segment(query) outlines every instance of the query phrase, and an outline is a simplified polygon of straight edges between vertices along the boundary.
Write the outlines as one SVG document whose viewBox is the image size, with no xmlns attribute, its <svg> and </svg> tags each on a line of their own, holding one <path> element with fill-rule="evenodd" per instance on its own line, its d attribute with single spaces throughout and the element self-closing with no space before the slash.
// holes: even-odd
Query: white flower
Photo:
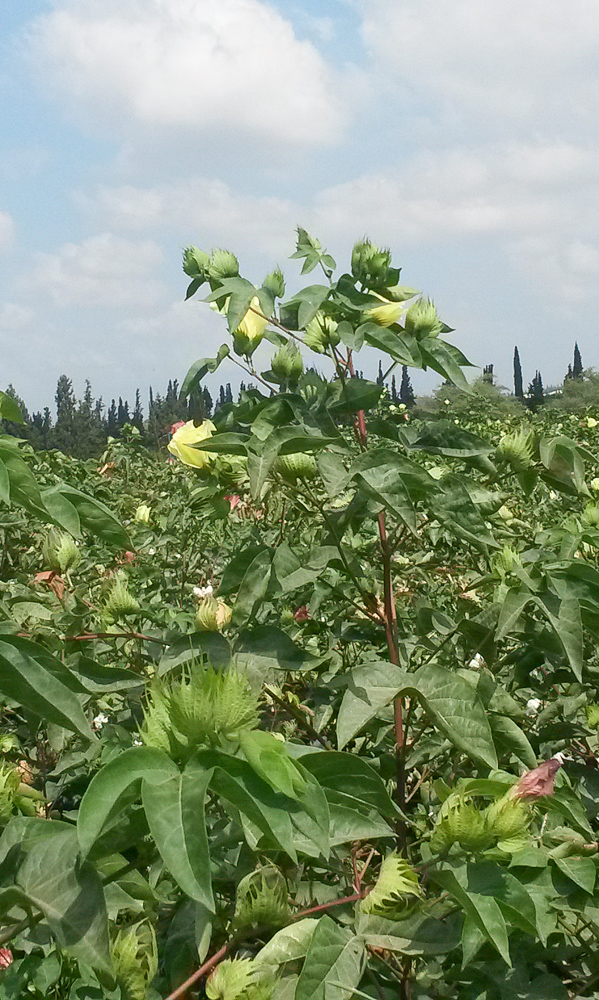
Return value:
<svg viewBox="0 0 599 1000">
<path fill-rule="evenodd" d="M 143 745 L 143 741 L 140 739 L 134 739 L 133 742 L 133 746 L 136 747 L 140 747 Z"/>
<path fill-rule="evenodd" d="M 93 728 L 99 730 L 106 724 L 108 723 L 109 719 L 106 714 L 101 712 L 93 720 Z"/>
<path fill-rule="evenodd" d="M 469 661 L 468 666 L 471 669 L 482 669 L 486 664 L 484 659 L 481 654 L 477 652 L 471 660 Z"/>
<path fill-rule="evenodd" d="M 526 710 L 526 716 L 533 716 L 537 714 L 540 707 L 542 703 L 540 699 L 536 698 L 532 698 L 527 701 Z"/>
<path fill-rule="evenodd" d="M 445 399 L 444 401 L 444 405 L 448 406 L 450 405 L 450 401 L 449 399 Z"/>
<path fill-rule="evenodd" d="M 552 490 L 551 490 L 549 494 L 550 498 L 553 500 L 555 500 L 559 498 L 559 494 L 556 491 Z"/>
<path fill-rule="evenodd" d="M 213 596 L 213 586 L 209 584 L 204 587 L 200 587 L 196 586 L 193 589 L 194 596 L 199 600 L 203 600 L 209 597 Z"/>
<path fill-rule="evenodd" d="M 591 482 L 590 484 L 591 488 L 595 491 L 599 491 L 599 478 L 594 478 Z"/>
<path fill-rule="evenodd" d="M 148 549 L 148 554 L 152 556 L 154 555 L 156 551 L 155 548 L 152 547 Z"/>
</svg>

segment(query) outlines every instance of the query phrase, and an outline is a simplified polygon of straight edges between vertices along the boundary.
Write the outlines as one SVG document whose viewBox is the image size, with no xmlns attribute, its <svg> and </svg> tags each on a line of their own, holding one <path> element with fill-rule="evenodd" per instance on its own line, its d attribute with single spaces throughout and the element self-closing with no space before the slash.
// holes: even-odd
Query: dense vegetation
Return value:
<svg viewBox="0 0 599 1000">
<path fill-rule="evenodd" d="M 258 289 L 241 276 L 234 254 L 190 248 L 184 258 L 189 295 L 204 292 L 230 328 L 216 357 L 198 360 L 182 383 L 181 402 L 201 395 L 203 379 L 233 354 L 252 386 L 218 407 L 211 420 L 182 420 L 169 445 L 171 463 L 154 451 L 134 424 L 109 442 L 99 462 L 36 450 L 9 433 L 0 438 L 0 691 L 2 702 L 0 786 L 0 998 L 151 1000 L 205 995 L 214 1000 L 349 1000 L 353 997 L 556 1000 L 598 996 L 599 960 L 593 949 L 599 923 L 598 854 L 599 592 L 599 410 L 585 393 L 594 376 L 571 378 L 576 401 L 528 409 L 502 396 L 487 379 L 468 389 L 462 370 L 467 363 L 430 301 L 402 284 L 388 253 L 364 242 L 355 246 L 349 271 L 337 277 L 336 264 L 316 240 L 300 229 L 296 254 L 306 273 L 319 269 L 324 278 L 286 299 L 283 275 L 274 270 Z M 446 380 L 433 402 L 412 409 L 383 387 L 394 373 L 426 366 Z M 378 382 L 355 376 L 355 357 L 365 343 L 383 358 Z M 262 341 L 273 345 L 269 369 L 256 371 L 253 352 Z M 0 395 L 1 417 L 14 426 L 21 419 L 12 397 Z M 312 352 L 323 375 L 305 368 L 296 342 Z"/>
</svg>

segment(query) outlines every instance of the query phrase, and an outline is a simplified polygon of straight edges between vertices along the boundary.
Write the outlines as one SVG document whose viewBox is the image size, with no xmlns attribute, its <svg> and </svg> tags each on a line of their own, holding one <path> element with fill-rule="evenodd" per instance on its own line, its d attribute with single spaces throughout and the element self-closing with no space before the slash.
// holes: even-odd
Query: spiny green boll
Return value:
<svg viewBox="0 0 599 1000">
<path fill-rule="evenodd" d="M 488 807 L 485 813 L 486 824 L 490 835 L 500 841 L 506 841 L 521 837 L 527 830 L 530 822 L 531 816 L 529 807 L 520 800 L 506 796 L 493 803 Z"/>
<path fill-rule="evenodd" d="M 281 610 L 280 617 L 280 622 L 281 626 L 288 626 L 294 624 L 294 612 L 288 605 Z"/>
<path fill-rule="evenodd" d="M 599 505 L 590 502 L 585 508 L 581 515 L 581 519 L 584 525 L 595 528 L 599 526 Z"/>
<path fill-rule="evenodd" d="M 55 572 L 65 573 L 77 567 L 81 560 L 81 552 L 70 535 L 52 528 L 43 543 L 42 554 L 45 565 Z"/>
<path fill-rule="evenodd" d="M 522 562 L 517 551 L 507 544 L 502 549 L 495 553 L 492 559 L 492 568 L 495 575 L 503 579 L 506 576 L 512 573 L 517 569 L 522 568 Z"/>
<path fill-rule="evenodd" d="M 207 980 L 205 989 L 207 1000 L 237 1000 L 247 995 L 246 991 L 256 983 L 260 972 L 252 960 L 241 958 L 225 959 L 216 967 Z"/>
<path fill-rule="evenodd" d="M 319 310 L 312 320 L 308 323 L 304 332 L 304 341 L 307 347 L 318 353 L 324 354 L 329 347 L 336 347 L 340 341 L 340 337 L 337 331 L 338 324 L 330 317 L 320 310 Z"/>
<path fill-rule="evenodd" d="M 127 580 L 124 574 L 116 573 L 113 583 L 104 604 L 103 610 L 105 615 L 109 620 L 116 621 L 129 615 L 138 613 L 141 609 L 138 601 L 130 592 L 128 588 Z"/>
<path fill-rule="evenodd" d="M 190 246 L 183 251 L 183 270 L 191 278 L 199 278 L 206 280 L 208 273 L 208 268 L 210 261 L 209 255 L 204 251 L 194 246 Z"/>
<path fill-rule="evenodd" d="M 391 253 L 388 248 L 380 249 L 367 238 L 354 244 L 351 257 L 351 268 L 353 277 L 366 287 L 373 286 L 377 287 L 386 286 L 388 279 L 388 274 L 391 263 Z"/>
<path fill-rule="evenodd" d="M 285 281 L 284 276 L 280 268 L 278 267 L 267 275 L 263 282 L 263 287 L 269 291 L 274 297 L 282 298 L 285 293 Z"/>
<path fill-rule="evenodd" d="M 144 721 L 140 730 L 140 736 L 144 745 L 161 750 L 172 756 L 177 756 L 179 744 L 174 733 L 171 718 L 169 698 L 169 690 L 161 681 L 155 680 L 150 689 L 147 706 L 143 708 Z"/>
<path fill-rule="evenodd" d="M 279 349 L 273 357 L 271 363 L 271 370 L 277 377 L 283 381 L 296 382 L 302 374 L 304 369 L 302 358 L 296 343 L 290 340 Z"/>
<path fill-rule="evenodd" d="M 517 431 L 504 435 L 497 446 L 496 457 L 498 461 L 508 464 L 513 472 L 524 472 L 534 464 L 534 433 L 521 426 Z"/>
<path fill-rule="evenodd" d="M 290 916 L 287 885 L 284 877 L 275 867 L 269 866 L 260 869 L 244 877 L 237 886 L 235 909 L 233 924 L 236 931 L 260 927 L 276 930 L 288 923 Z"/>
<path fill-rule="evenodd" d="M 394 852 L 384 859 L 381 866 L 378 879 L 373 889 L 360 904 L 360 910 L 364 913 L 371 914 L 391 919 L 399 919 L 405 915 L 405 911 L 422 895 L 417 875 L 406 861 Z"/>
<path fill-rule="evenodd" d="M 16 735 L 9 733 L 0 733 L 0 755 L 4 755 L 9 753 L 14 750 L 20 749 L 20 742 Z"/>
<path fill-rule="evenodd" d="M 586 706 L 587 724 L 592 728 L 599 729 L 599 704 L 590 704 Z"/>
<path fill-rule="evenodd" d="M 149 524 L 151 517 L 151 511 L 150 507 L 146 504 L 142 504 L 137 507 L 134 517 L 134 520 L 145 524 Z"/>
<path fill-rule="evenodd" d="M 279 456 L 276 463 L 276 470 L 284 480 L 292 485 L 301 480 L 310 480 L 315 477 L 317 470 L 317 465 L 316 461 L 312 455 L 307 453 L 296 453 L 292 454 Z"/>
<path fill-rule="evenodd" d="M 209 264 L 207 269 L 209 277 L 212 281 L 222 281 L 228 278 L 239 276 L 239 264 L 238 260 L 234 254 L 227 250 L 218 248 L 213 250 L 210 259 Z"/>
<path fill-rule="evenodd" d="M 419 340 L 424 338 L 437 337 L 443 327 L 433 302 L 429 299 L 421 298 L 412 304 L 408 310 L 405 317 L 405 330 Z"/>
<path fill-rule="evenodd" d="M 158 968 L 157 942 L 153 926 L 145 921 L 136 925 L 119 929 L 111 947 L 111 956 L 114 973 L 126 1000 L 144 1000 L 149 986 L 157 974 Z"/>
<path fill-rule="evenodd" d="M 224 601 L 211 597 L 207 597 L 199 605 L 196 612 L 196 622 L 200 631 L 220 631 L 230 623 L 232 615 L 232 609 Z"/>
</svg>

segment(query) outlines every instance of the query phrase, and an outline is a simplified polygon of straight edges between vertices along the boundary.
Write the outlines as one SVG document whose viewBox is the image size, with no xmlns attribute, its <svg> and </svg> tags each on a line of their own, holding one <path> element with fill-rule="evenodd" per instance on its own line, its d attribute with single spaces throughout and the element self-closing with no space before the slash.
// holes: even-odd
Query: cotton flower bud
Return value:
<svg viewBox="0 0 599 1000">
<path fill-rule="evenodd" d="M 519 555 L 515 549 L 506 544 L 501 550 L 494 554 L 492 561 L 492 567 L 494 574 L 502 579 L 512 573 L 517 569 L 522 567 L 522 563 Z"/>
<path fill-rule="evenodd" d="M 228 278 L 239 276 L 239 263 L 236 257 L 232 252 L 222 249 L 213 249 L 207 270 L 209 278 L 213 281 L 222 281 Z"/>
<path fill-rule="evenodd" d="M 292 341 L 288 341 L 285 345 L 281 347 L 273 357 L 271 363 L 271 371 L 282 381 L 297 382 L 303 371 L 303 361 L 297 345 Z"/>
<path fill-rule="evenodd" d="M 269 321 L 262 313 L 262 308 L 258 296 L 254 296 L 250 303 L 250 307 L 242 319 L 238 327 L 234 332 L 233 337 L 234 351 L 241 356 L 250 356 L 260 344 Z"/>
<path fill-rule="evenodd" d="M 502 437 L 497 447 L 496 454 L 497 460 L 509 465 L 512 471 L 517 473 L 528 470 L 533 464 L 534 458 L 534 437 L 533 432 L 522 427 L 516 431 Z"/>
<path fill-rule="evenodd" d="M 599 489 L 599 477 L 598 477 L 591 479 L 590 486 L 592 490 L 598 493 Z"/>
<path fill-rule="evenodd" d="M 597 419 L 590 416 L 589 415 L 586 419 L 586 424 L 587 428 L 592 429 L 596 427 L 598 423 Z"/>
<path fill-rule="evenodd" d="M 309 480 L 313 479 L 317 471 L 317 464 L 313 456 L 307 453 L 296 453 L 292 454 L 279 456 L 276 463 L 276 470 L 282 477 L 287 482 L 293 485 L 299 480 Z"/>
<path fill-rule="evenodd" d="M 280 268 L 277 268 L 269 273 L 263 281 L 263 287 L 269 291 L 274 297 L 282 298 L 285 293 L 285 281 L 284 276 Z"/>
<path fill-rule="evenodd" d="M 158 961 L 157 944 L 154 929 L 148 922 L 143 921 L 133 926 L 124 927 L 119 930 L 111 946 L 111 955 L 114 974 L 127 1000 L 145 1000 L 147 990 L 158 970 Z"/>
<path fill-rule="evenodd" d="M 323 312 L 319 310 L 312 320 L 308 324 L 304 333 L 304 341 L 307 347 L 318 353 L 324 354 L 329 347 L 334 347 L 338 345 L 341 340 L 337 331 L 338 324 L 330 317 L 326 316 Z"/>
<path fill-rule="evenodd" d="M 200 630 L 205 631 L 219 631 L 226 627 L 231 620 L 232 614 L 232 609 L 224 602 L 211 596 L 203 598 L 196 612 L 196 622 Z"/>
<path fill-rule="evenodd" d="M 65 573 L 77 567 L 81 560 L 81 553 L 71 536 L 66 533 L 51 529 L 42 547 L 42 555 L 45 563 L 49 569 L 56 572 Z"/>
<path fill-rule="evenodd" d="M 421 890 L 416 873 L 404 859 L 394 852 L 384 859 L 381 866 L 378 879 L 373 889 L 360 904 L 360 912 L 392 919 L 400 919 L 405 916 L 406 910 L 414 904 L 421 896 Z"/>
<path fill-rule="evenodd" d="M 540 708 L 542 704 L 541 700 L 537 698 L 532 698 L 527 701 L 526 708 L 526 716 L 533 716 L 537 715 Z"/>
<path fill-rule="evenodd" d="M 364 311 L 363 316 L 364 322 L 370 322 L 382 327 L 388 327 L 397 322 L 406 310 L 401 303 L 390 301 L 382 296 L 373 292 L 372 294 L 382 303 Z"/>
<path fill-rule="evenodd" d="M 424 338 L 437 337 L 443 327 L 433 302 L 428 299 L 421 298 L 414 303 L 407 311 L 405 319 L 405 330 L 419 340 Z"/>
<path fill-rule="evenodd" d="M 590 503 L 585 508 L 581 515 L 581 519 L 584 525 L 595 528 L 599 526 L 599 505 Z"/>
<path fill-rule="evenodd" d="M 531 818 L 529 809 L 522 801 L 512 798 L 508 795 L 487 807 L 486 814 L 487 827 L 490 835 L 500 841 L 505 841 L 519 837 L 527 830 Z"/>
<path fill-rule="evenodd" d="M 380 249 L 367 238 L 354 245 L 351 258 L 351 268 L 353 277 L 366 287 L 383 287 L 387 284 L 391 262 L 391 254 L 389 249 Z"/>
<path fill-rule="evenodd" d="M 283 926 L 289 921 L 290 913 L 287 884 L 281 873 L 275 867 L 264 867 L 242 878 L 237 888 L 233 925 L 236 931 L 260 927 L 276 929 Z"/>
<path fill-rule="evenodd" d="M 595 704 L 589 704 L 586 708 L 587 722 L 589 727 L 596 729 L 599 729 L 599 705 Z"/>
<path fill-rule="evenodd" d="M 250 959 L 240 958 L 226 959 L 216 967 L 207 980 L 205 989 L 207 1000 L 239 1000 L 246 997 L 248 991 L 256 982 L 258 975 L 258 969 Z"/>
<path fill-rule="evenodd" d="M 183 257 L 183 269 L 186 274 L 193 279 L 198 278 L 206 280 L 208 273 L 208 266 L 210 261 L 210 257 L 207 253 L 196 247 L 190 246 L 184 250 Z"/>
<path fill-rule="evenodd" d="M 151 512 L 150 507 L 146 504 L 140 504 L 137 508 L 135 512 L 134 519 L 135 521 L 147 524 L 150 522 Z"/>
<path fill-rule="evenodd" d="M 104 613 L 109 620 L 116 621 L 129 615 L 138 613 L 141 609 L 138 601 L 129 591 L 125 574 L 117 573 L 111 588 L 104 604 Z"/>
</svg>

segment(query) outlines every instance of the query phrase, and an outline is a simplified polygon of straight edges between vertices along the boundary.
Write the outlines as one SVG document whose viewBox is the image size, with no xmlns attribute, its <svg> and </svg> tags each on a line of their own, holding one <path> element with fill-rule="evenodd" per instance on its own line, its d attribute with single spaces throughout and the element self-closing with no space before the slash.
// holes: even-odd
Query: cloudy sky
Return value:
<svg viewBox="0 0 599 1000">
<path fill-rule="evenodd" d="M 290 288 L 297 283 L 297 268 L 289 260 L 297 223 L 316 234 L 341 263 L 362 234 L 391 246 L 406 282 L 433 296 L 444 320 L 457 329 L 453 339 L 479 366 L 492 361 L 501 380 L 510 387 L 513 346 L 518 343 L 526 382 L 539 366 L 546 385 L 562 379 L 577 338 L 585 365 L 599 367 L 596 315 L 599 302 L 599 6 L 592 0 L 244 0 L 2 0 L 0 12 L 0 327 L 3 386 L 12 381 L 31 409 L 51 404 L 58 375 L 68 373 L 80 394 L 88 376 L 97 395 L 132 397 L 136 387 L 162 389 L 170 377 L 182 378 L 191 362 L 214 351 L 225 335 L 217 318 L 200 301 L 182 302 L 186 283 L 179 264 L 182 246 L 229 246 L 241 257 L 242 272 L 257 282 L 276 262 L 284 266 Z"/>
</svg>

